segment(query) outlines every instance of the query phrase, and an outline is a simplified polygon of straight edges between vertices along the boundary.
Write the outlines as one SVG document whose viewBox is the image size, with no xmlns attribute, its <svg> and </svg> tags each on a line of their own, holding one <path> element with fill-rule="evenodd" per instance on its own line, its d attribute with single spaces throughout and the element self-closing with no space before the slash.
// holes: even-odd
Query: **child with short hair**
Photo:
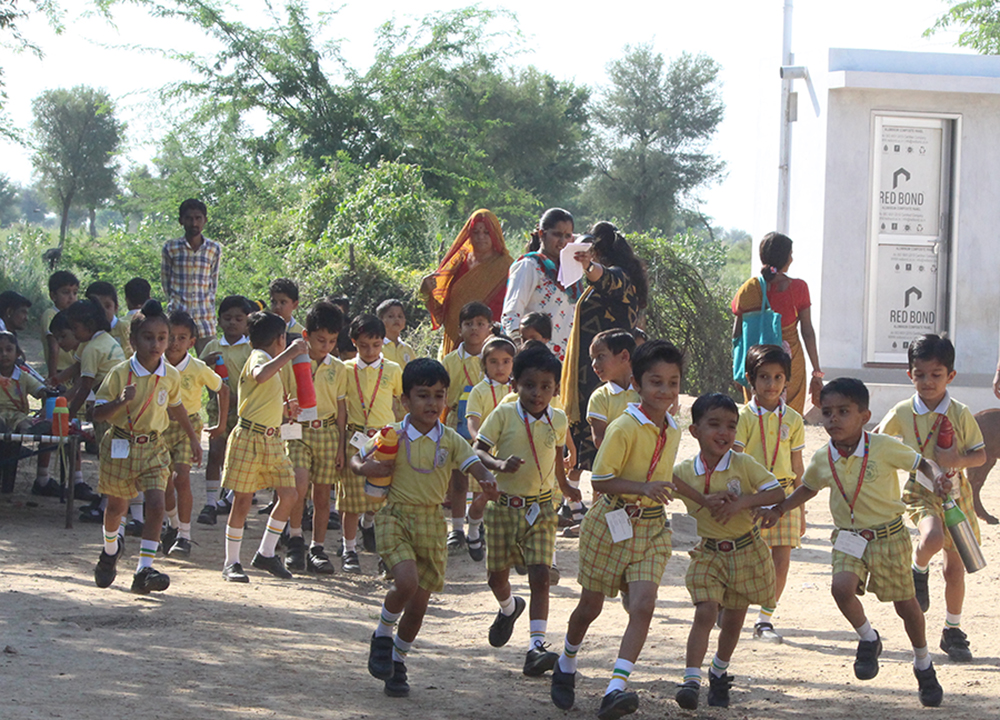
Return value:
<svg viewBox="0 0 1000 720">
<path fill-rule="evenodd" d="M 935 492 L 947 493 L 952 485 L 935 464 L 891 436 L 865 432 L 864 427 L 871 417 L 868 390 L 860 379 L 838 378 L 826 384 L 819 395 L 823 422 L 831 441 L 828 446 L 814 454 L 804 474 L 801 486 L 771 509 L 760 511 L 764 527 L 773 526 L 784 513 L 816 496 L 821 489 L 830 487 L 830 509 L 834 522 L 832 561 L 832 593 L 837 605 L 860 638 L 853 670 L 859 680 L 870 680 L 878 674 L 882 643 L 879 633 L 873 629 L 857 596 L 869 589 L 882 602 L 892 602 L 913 647 L 914 667 L 921 705 L 940 706 L 944 693 L 937 679 L 927 646 L 924 616 L 917 601 L 911 569 L 912 541 L 901 517 L 906 508 L 900 494 L 898 471 L 919 471 L 932 480 Z"/>
<path fill-rule="evenodd" d="M 386 329 L 386 336 L 384 341 L 383 352 L 386 358 L 397 363 L 404 371 L 407 363 L 416 358 L 416 353 L 413 348 L 400 338 L 400 334 L 405 329 L 407 320 L 403 304 L 399 299 L 391 298 L 381 302 L 376 309 L 376 316 L 382 321 Z"/>
<path fill-rule="evenodd" d="M 121 346 L 109 333 L 110 325 L 104 308 L 96 301 L 88 299 L 77 301 L 64 311 L 73 333 L 79 343 L 74 358 L 74 365 L 58 374 L 56 380 L 60 385 L 78 376 L 68 403 L 69 417 L 74 418 L 85 404 L 95 399 L 94 391 L 99 387 L 108 373 L 126 358 Z M 108 423 L 95 421 L 94 428 L 96 439 L 99 445 Z"/>
<path fill-rule="evenodd" d="M 297 498 L 294 471 L 284 449 L 279 430 L 283 418 L 284 394 L 279 371 L 295 357 L 308 352 L 307 342 L 300 338 L 286 347 L 287 322 L 280 316 L 267 312 L 257 312 L 249 317 L 249 337 L 253 350 L 238 377 L 238 423 L 227 443 L 222 480 L 223 487 L 235 491 L 226 527 L 226 558 L 222 574 L 225 581 L 247 583 L 249 579 L 240 562 L 240 553 L 246 519 L 256 490 L 272 487 L 277 497 L 259 547 L 251 562 L 253 567 L 264 570 L 281 579 L 290 579 L 292 575 L 274 551 Z"/>
<path fill-rule="evenodd" d="M 784 492 L 774 476 L 747 454 L 732 452 L 740 411 L 728 395 L 714 393 L 699 397 L 692 406 L 692 423 L 689 430 L 698 442 L 701 451 L 697 456 L 673 467 L 676 492 L 697 522 L 701 542 L 690 554 L 692 558 L 686 574 L 686 585 L 695 608 L 695 616 L 687 641 L 685 674 L 675 696 L 678 705 L 686 709 L 697 709 L 701 679 L 701 666 L 708 648 L 711 631 L 722 611 L 717 651 L 710 666 L 708 706 L 728 707 L 730 687 L 734 677 L 726 673 L 740 634 L 747 609 L 751 603 L 772 606 L 775 586 L 774 569 L 767 545 L 761 540 L 753 512 L 753 508 L 776 503 L 784 498 Z"/>
<path fill-rule="evenodd" d="M 324 549 L 330 509 L 331 490 L 345 464 L 347 408 L 346 402 L 347 376 L 345 365 L 333 355 L 343 323 L 343 316 L 338 307 L 329 302 L 319 301 L 308 311 L 303 337 L 308 344 L 308 353 L 316 396 L 316 420 L 296 421 L 301 430 L 300 437 L 286 440 L 286 449 L 293 466 L 296 480 L 297 500 L 291 515 L 285 563 L 290 570 L 310 570 L 319 574 L 332 574 L 335 568 Z M 307 553 L 303 535 L 303 511 L 311 483 L 313 501 L 311 542 Z M 288 364 L 282 370 L 282 379 L 286 392 L 292 397 L 298 398 L 297 384 L 292 365 Z"/>
<path fill-rule="evenodd" d="M 22 331 L 27 327 L 28 317 L 28 310 L 32 304 L 28 298 L 14 290 L 0 291 L 0 331 L 7 331 L 12 333 L 16 336 L 18 332 Z"/>
<path fill-rule="evenodd" d="M 85 296 L 101 305 L 105 312 L 110 328 L 108 332 L 118 343 L 128 358 L 132 353 L 132 349 L 130 345 L 130 326 L 118 319 L 117 314 L 119 305 L 117 291 L 111 283 L 103 281 L 97 281 L 90 284 L 87 288 Z"/>
<path fill-rule="evenodd" d="M 202 427 L 200 412 L 203 388 L 218 394 L 219 420 L 207 429 L 210 439 L 222 436 L 226 429 L 225 421 L 230 400 L 229 388 L 215 371 L 203 362 L 190 354 L 198 339 L 198 326 L 186 311 L 178 310 L 170 313 L 168 320 L 170 330 L 169 341 L 165 356 L 170 365 L 176 368 L 180 376 L 182 403 L 188 415 L 188 420 L 200 442 Z M 191 552 L 191 518 L 193 507 L 189 455 L 186 448 L 186 432 L 180 423 L 172 421 L 161 438 L 170 458 L 171 472 L 166 490 L 165 510 L 169 526 L 164 529 L 161 540 L 165 554 L 171 557 L 188 557 Z"/>
<path fill-rule="evenodd" d="M 43 341 L 43 351 L 48 377 L 54 377 L 61 371 L 70 367 L 73 363 L 72 355 L 61 350 L 50 326 L 53 319 L 57 313 L 67 308 L 77 300 L 79 288 L 79 281 L 75 275 L 65 270 L 60 270 L 51 274 L 48 280 L 48 290 L 52 305 L 42 313 L 40 335 Z"/>
<path fill-rule="evenodd" d="M 473 387 L 483 379 L 483 372 L 481 356 L 483 345 L 492 333 L 493 325 L 492 311 L 485 303 L 471 302 L 463 306 L 459 315 L 459 336 L 461 341 L 457 348 L 444 357 L 442 362 L 452 379 L 448 392 L 446 424 L 455 429 L 465 440 L 470 440 L 466 417 L 467 402 Z M 449 493 L 451 508 L 451 530 L 448 536 L 448 548 L 450 553 L 460 552 L 466 545 L 464 522 L 466 511 L 466 499 L 470 488 L 467 476 L 463 473 L 454 472 Z"/>
<path fill-rule="evenodd" d="M 16 338 L 11 331 L 0 331 L 0 399 L 0 433 L 37 433 L 48 434 L 52 428 L 47 421 L 32 422 L 29 411 L 28 396 L 45 397 L 47 388 L 31 374 L 21 371 L 18 366 L 19 346 Z M 0 493 L 9 494 L 13 492 L 21 446 L 21 441 L 0 441 Z M 48 477 L 46 466 L 45 475 L 47 483 L 41 482 L 41 478 L 36 479 L 35 486 L 41 486 L 41 491 L 33 494 L 52 494 L 49 485 L 54 485 L 54 496 L 61 496 L 60 484 Z"/>
<path fill-rule="evenodd" d="M 270 306 L 271 312 L 280 316 L 286 321 L 287 335 L 297 337 L 302 335 L 302 327 L 292 315 L 299 308 L 299 288 L 295 282 L 287 278 L 278 278 L 270 282 L 269 286 Z"/>
<path fill-rule="evenodd" d="M 381 428 L 395 421 L 393 409 L 394 401 L 402 393 L 402 371 L 397 364 L 386 359 L 383 354 L 385 327 L 381 320 L 372 315 L 363 314 L 355 317 L 350 326 L 350 335 L 358 354 L 345 362 L 346 375 L 347 417 L 346 440 L 356 449 L 347 452 L 353 456 Z M 342 565 L 343 572 L 360 573 L 360 566 L 356 546 L 357 533 L 360 525 L 364 547 L 370 552 L 376 552 L 374 514 L 384 500 L 371 497 L 364 492 L 364 479 L 352 472 L 343 472 L 338 487 L 337 503 L 342 519 L 343 554 Z"/>
<path fill-rule="evenodd" d="M 591 395 L 588 403 L 587 418 L 590 429 L 590 438 L 582 433 L 577 443 L 579 463 L 587 462 L 587 469 L 601 446 L 608 425 L 624 413 L 628 404 L 639 402 L 639 395 L 632 385 L 632 357 L 636 351 L 636 343 L 631 333 L 618 329 L 601 331 L 594 337 L 589 349 L 592 366 L 596 375 L 604 384 L 598 387 Z M 584 450 L 589 445 L 589 452 Z"/>
<path fill-rule="evenodd" d="M 521 318 L 519 328 L 520 339 L 522 347 L 529 341 L 533 340 L 540 341 L 547 344 L 551 342 L 553 330 L 551 317 L 547 314 L 539 312 L 533 312 L 525 315 Z"/>
<path fill-rule="evenodd" d="M 581 493 L 566 483 L 563 459 L 568 423 L 565 413 L 549 406 L 561 376 L 561 362 L 544 346 L 533 346 L 522 351 L 514 358 L 512 370 L 518 402 L 499 404 L 480 427 L 475 448 L 486 469 L 503 474 L 498 480 L 499 498 L 488 502 L 486 510 L 488 583 L 501 608 L 489 631 L 490 646 L 502 647 L 509 641 L 516 621 L 526 606 L 525 599 L 512 594 L 509 578 L 510 568 L 520 565 L 526 566 L 530 589 L 530 631 L 528 649 L 523 669 L 524 675 L 539 676 L 554 666 L 558 656 L 546 650 L 545 637 L 547 624 L 550 571 L 553 559 L 557 520 L 551 497 L 557 483 L 565 496 L 578 501 Z"/>
<path fill-rule="evenodd" d="M 146 279 L 139 277 L 134 277 L 126 282 L 123 288 L 127 306 L 127 311 L 125 317 L 126 324 L 130 323 L 131 319 L 134 315 L 151 296 L 151 285 Z"/>
<path fill-rule="evenodd" d="M 671 533 L 664 523 L 664 503 L 671 501 L 672 473 L 681 434 L 668 410 L 679 394 L 683 360 L 682 352 L 666 341 L 648 343 L 630 364 L 630 377 L 633 371 L 640 402 L 627 404 L 623 412 L 608 425 L 605 440 L 594 459 L 592 479 L 594 490 L 603 493 L 586 515 L 581 529 L 578 579 L 582 587 L 580 599 L 569 620 L 563 651 L 552 673 L 551 698 L 556 706 L 566 711 L 574 705 L 577 655 L 589 626 L 600 616 L 605 598 L 627 593 L 628 625 L 623 635 L 611 679 L 600 705 L 598 718 L 611 718 L 634 712 L 638 707 L 638 694 L 625 688 L 645 641 L 655 606 L 659 585 L 671 554 Z M 621 534 L 615 521 L 625 521 L 628 531 Z"/>
<path fill-rule="evenodd" d="M 803 471 L 802 451 L 805 445 L 804 423 L 801 415 L 782 400 L 791 370 L 791 358 L 781 347 L 773 345 L 752 346 L 747 354 L 745 374 L 752 391 L 752 399 L 741 408 L 734 449 L 748 454 L 775 476 L 788 497 L 800 484 Z M 752 637 L 769 642 L 780 643 L 783 638 L 774 630 L 773 615 L 786 583 L 792 548 L 800 547 L 805 525 L 801 508 L 797 508 L 784 515 L 776 526 L 761 530 L 761 537 L 770 549 L 775 572 L 775 606 L 761 606 Z"/>
<path fill-rule="evenodd" d="M 496 481 L 466 441 L 453 430 L 439 422 L 445 407 L 450 378 L 442 364 L 430 358 L 420 358 L 408 364 L 402 375 L 402 400 L 407 412 L 402 422 L 392 424 L 401 444 L 394 461 L 375 460 L 376 439 L 368 440 L 363 450 L 351 460 L 351 470 L 367 477 L 392 477 L 386 504 L 379 512 L 376 528 L 379 553 L 392 574 L 394 586 L 385 596 L 379 620 L 371 640 L 368 663 L 369 673 L 385 682 L 385 693 L 392 697 L 406 696 L 410 689 L 405 661 L 423 621 L 431 594 L 443 590 L 447 559 L 446 528 L 439 508 L 446 495 L 451 474 L 455 469 L 473 474 L 487 493 L 496 497 Z M 399 627 L 394 639 L 393 630 L 398 619 Z"/>
<path fill-rule="evenodd" d="M 940 467 L 956 471 L 950 478 L 952 485 L 951 497 L 965 514 L 978 541 L 980 537 L 974 506 L 973 490 L 962 469 L 980 466 L 986 461 L 985 443 L 979 426 L 969 408 L 950 397 L 948 387 L 957 375 L 954 369 L 955 350 L 950 340 L 934 335 L 924 335 L 911 342 L 907 351 L 909 368 L 907 374 L 917 391 L 913 397 L 898 404 L 884 417 L 876 431 L 901 438 L 905 444 L 921 453 L 931 455 Z M 922 611 L 926 613 L 930 603 L 928 586 L 929 562 L 936 553 L 943 550 L 943 571 L 945 582 L 946 619 L 939 646 L 954 662 L 970 662 L 973 658 L 966 633 L 960 628 L 965 589 L 965 566 L 943 522 L 942 498 L 923 487 L 912 472 L 905 485 L 902 498 L 910 519 L 920 532 L 913 554 L 912 567 L 916 597 Z M 951 450 L 937 446 L 946 419 L 955 432 Z"/>
<path fill-rule="evenodd" d="M 133 578 L 131 591 L 140 594 L 163 591 L 169 587 L 169 577 L 153 568 L 164 510 L 164 495 L 169 473 L 169 457 L 161 439 L 171 420 L 180 424 L 188 438 L 191 462 L 199 465 L 202 454 L 200 441 L 190 424 L 186 410 L 182 404 L 180 374 L 162 358 L 169 341 L 169 326 L 160 304 L 152 299 L 133 317 L 130 340 L 135 349 L 133 357 L 116 365 L 107 375 L 98 390 L 94 410 L 95 422 L 109 422 L 112 428 L 101 440 L 99 472 L 99 491 L 109 499 L 104 514 L 104 546 L 94 571 L 95 584 L 102 588 L 110 587 L 116 576 L 116 564 L 124 549 L 124 540 L 119 535 L 120 522 L 138 488 L 145 496 L 147 522 L 143 530 L 138 568 Z"/>
<path fill-rule="evenodd" d="M 253 349 L 247 334 L 249 314 L 254 310 L 250 300 L 241 295 L 232 295 L 223 299 L 218 310 L 219 325 L 223 333 L 222 338 L 212 338 L 203 348 L 200 359 L 222 376 L 232 400 L 232 383 L 238 378 Z M 197 520 L 198 524 L 216 525 L 219 512 L 221 477 L 228 439 L 238 423 L 237 403 L 230 401 L 227 416 L 223 417 L 220 413 L 219 397 L 212 395 L 206 407 L 210 426 L 224 426 L 224 433 L 209 440 L 209 453 L 205 476 L 206 490 L 206 504 L 200 512 Z"/>
<path fill-rule="evenodd" d="M 350 336 L 350 332 L 343 331 L 339 334 L 337 349 L 337 357 L 345 362 L 357 355 L 357 351 Z M 338 306 L 341 310 L 345 319 L 345 324 L 349 324 L 348 320 L 352 317 L 350 311 L 350 299 L 346 297 L 340 296 L 336 297 L 330 296 L 325 299 Z"/>
</svg>

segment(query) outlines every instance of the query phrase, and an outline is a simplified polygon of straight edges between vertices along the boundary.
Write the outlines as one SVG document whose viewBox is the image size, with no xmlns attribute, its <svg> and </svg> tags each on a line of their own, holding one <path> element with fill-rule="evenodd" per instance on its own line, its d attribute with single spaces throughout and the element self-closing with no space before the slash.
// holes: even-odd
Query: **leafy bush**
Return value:
<svg viewBox="0 0 1000 720">
<path fill-rule="evenodd" d="M 48 233 L 40 228 L 18 224 L 4 231 L 0 256 L 0 290 L 15 290 L 29 299 L 33 303 L 29 314 L 31 327 L 38 323 L 42 312 L 50 304 L 47 287 L 49 272 L 48 266 L 42 257 L 45 251 L 57 244 Z"/>
</svg>

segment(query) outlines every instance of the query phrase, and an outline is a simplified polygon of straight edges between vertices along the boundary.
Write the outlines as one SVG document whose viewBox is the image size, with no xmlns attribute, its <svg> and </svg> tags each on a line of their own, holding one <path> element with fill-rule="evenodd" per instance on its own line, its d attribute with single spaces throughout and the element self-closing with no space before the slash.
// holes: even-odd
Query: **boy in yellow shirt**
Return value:
<svg viewBox="0 0 1000 720">
<path fill-rule="evenodd" d="M 453 468 L 472 473 L 491 496 L 496 497 L 496 483 L 467 442 L 439 419 L 445 407 L 450 378 L 442 364 L 433 359 L 423 358 L 411 362 L 403 372 L 403 404 L 408 412 L 402 422 L 392 424 L 399 439 L 395 460 L 381 462 L 372 457 L 376 447 L 376 439 L 369 439 L 362 452 L 351 459 L 352 471 L 368 477 L 392 477 L 386 504 L 379 512 L 376 528 L 379 551 L 394 580 L 394 587 L 386 594 L 377 626 L 372 636 L 368 663 L 369 673 L 385 682 L 385 694 L 394 697 L 406 696 L 409 689 L 405 660 L 423 621 L 431 594 L 443 590 L 447 559 L 446 528 L 440 510 Z M 393 629 L 398 619 L 400 628 L 393 639 Z"/>
<path fill-rule="evenodd" d="M 271 312 L 280 316 L 286 323 L 287 332 L 290 340 L 300 337 L 303 329 L 302 325 L 294 318 L 293 313 L 299 308 L 299 288 L 295 282 L 286 278 L 279 278 L 274 280 L 269 284 L 270 306 Z"/>
<path fill-rule="evenodd" d="M 755 523 L 754 508 L 779 502 L 785 495 L 775 477 L 749 455 L 733 452 L 739 413 L 736 403 L 727 395 L 717 393 L 700 396 L 693 405 L 690 431 L 701 447 L 698 456 L 674 466 L 675 493 L 684 500 L 690 515 L 696 519 L 701 542 L 692 552 L 686 576 L 686 585 L 695 608 L 695 616 L 687 641 L 685 674 L 674 698 L 683 709 L 696 709 L 699 701 L 702 663 L 707 652 L 711 632 L 722 610 L 717 650 L 709 669 L 708 706 L 729 707 L 729 689 L 734 678 L 727 672 L 749 604 L 772 605 L 774 595 L 774 570 L 767 545 L 762 541 Z"/>
<path fill-rule="evenodd" d="M 401 333 L 405 330 L 407 320 L 403 304 L 400 300 L 393 298 L 385 300 L 379 304 L 376 310 L 376 315 L 384 324 L 386 331 L 383 348 L 383 355 L 389 360 L 396 363 L 404 370 L 407 364 L 418 356 L 412 347 L 400 338 Z"/>
<path fill-rule="evenodd" d="M 64 310 L 77 301 L 79 288 L 79 281 L 73 273 L 63 270 L 52 273 L 48 280 L 49 296 L 53 304 L 43 312 L 41 319 L 41 329 L 40 336 L 43 340 L 43 352 L 46 365 L 47 377 L 53 377 L 73 364 L 72 354 L 62 351 L 50 327 L 52 320 L 57 313 Z"/>
<path fill-rule="evenodd" d="M 308 421 L 296 421 L 290 426 L 296 436 L 286 440 L 286 449 L 294 468 L 298 498 L 291 515 L 286 557 L 287 567 L 292 570 L 309 570 L 321 574 L 333 574 L 334 566 L 324 550 L 330 507 L 331 488 L 345 464 L 346 442 L 346 372 L 344 364 L 333 356 L 343 322 L 343 316 L 339 308 L 331 303 L 322 301 L 315 304 L 308 312 L 303 337 L 308 342 L 310 366 L 316 397 L 316 418 Z M 307 555 L 303 534 L 303 511 L 311 483 L 313 490 L 312 540 Z M 299 398 L 296 380 L 291 362 L 282 368 L 282 379 L 287 395 Z"/>
<path fill-rule="evenodd" d="M 105 311 L 98 302 L 90 300 L 78 300 L 65 310 L 66 317 L 79 344 L 75 353 L 73 365 L 56 376 L 56 383 L 61 384 L 77 378 L 68 401 L 69 417 L 75 418 L 82 408 L 95 400 L 94 391 L 99 387 L 110 370 L 126 359 L 125 354 L 120 345 L 108 332 L 109 325 Z M 94 420 L 94 431 L 99 445 L 108 424 Z"/>
<path fill-rule="evenodd" d="M 904 443 L 924 455 L 931 455 L 940 467 L 956 471 L 950 478 L 952 485 L 951 496 L 965 514 L 978 541 L 979 529 L 973 503 L 973 489 L 961 469 L 983 465 L 986 460 L 985 443 L 979 426 L 970 410 L 951 398 L 947 388 L 956 376 L 954 365 L 955 350 L 950 340 L 934 335 L 924 335 L 910 343 L 908 350 L 908 375 L 917 392 L 913 397 L 896 405 L 881 421 L 878 431 L 901 438 Z M 912 474 L 904 487 L 903 498 L 911 521 L 917 526 L 920 536 L 914 549 L 912 567 L 916 596 L 922 611 L 926 613 L 930 603 L 928 585 L 928 566 L 932 557 L 943 548 L 943 572 L 945 580 L 946 618 L 940 642 L 940 649 L 956 662 L 969 662 L 973 660 L 967 636 L 960 626 L 965 592 L 965 566 L 944 525 L 942 499 L 922 486 Z M 951 449 L 940 448 L 937 444 L 945 418 L 954 430 L 954 441 Z"/>
<path fill-rule="evenodd" d="M 921 704 L 934 707 L 942 703 L 943 691 L 937 679 L 927 645 L 924 616 L 917 601 L 910 564 L 912 542 L 901 517 L 906 507 L 901 498 L 898 471 L 920 471 L 936 493 L 946 493 L 952 486 L 936 465 L 891 436 L 867 433 L 863 428 L 870 419 L 869 392 L 862 381 L 852 378 L 838 378 L 825 385 L 820 395 L 823 424 L 831 440 L 828 446 L 814 454 L 798 489 L 771 509 L 760 511 L 764 527 L 773 526 L 784 513 L 803 504 L 824 488 L 830 488 L 830 508 L 834 523 L 832 562 L 832 594 L 839 608 L 860 638 L 853 670 L 859 680 L 870 680 L 878 674 L 882 642 L 878 632 L 873 629 L 857 596 L 869 589 L 881 602 L 892 602 L 912 645 Z"/>
<path fill-rule="evenodd" d="M 639 394 L 632 385 L 632 358 L 637 348 L 632 334 L 623 330 L 608 330 L 598 334 L 591 343 L 590 350 L 591 363 L 595 373 L 603 384 L 592 393 L 587 407 L 587 420 L 590 427 L 590 438 L 580 436 L 586 444 L 591 446 L 591 461 L 601 446 L 608 425 L 623 414 L 627 405 L 639 402 Z M 577 441 L 578 455 L 582 463 L 585 455 L 583 442 Z"/>
<path fill-rule="evenodd" d="M 240 563 L 240 553 L 246 517 L 251 507 L 254 493 L 260 489 L 273 488 L 277 496 L 259 547 L 252 560 L 251 565 L 282 579 L 290 579 L 292 575 L 274 551 L 297 498 L 294 472 L 281 440 L 279 427 L 282 423 L 284 399 L 280 370 L 296 356 L 308 352 L 307 342 L 300 338 L 286 347 L 286 322 L 278 315 L 259 311 L 249 318 L 249 337 L 253 350 L 238 378 L 238 424 L 227 444 L 222 481 L 223 487 L 235 491 L 226 529 L 226 558 L 222 577 L 229 582 L 250 582 Z"/>
<path fill-rule="evenodd" d="M 680 389 L 683 355 L 676 347 L 664 341 L 656 341 L 637 352 L 632 365 L 641 402 L 628 404 L 622 414 L 608 425 L 606 439 L 594 460 L 592 480 L 595 492 L 603 493 L 584 518 L 580 538 L 579 581 L 583 589 L 577 606 L 570 618 L 562 654 L 553 670 L 551 697 L 556 706 L 566 711 L 574 705 L 577 655 L 589 627 L 601 614 L 605 597 L 615 597 L 620 590 L 628 593 L 628 625 L 623 636 L 611 678 L 601 702 L 598 718 L 615 718 L 638 709 L 638 694 L 625 688 L 645 641 L 655 606 L 659 585 L 671 553 L 671 533 L 664 523 L 664 504 L 670 500 L 672 472 L 681 433 L 668 411 L 677 398 Z"/>
<path fill-rule="evenodd" d="M 352 456 L 381 428 L 395 421 L 394 402 L 402 393 L 402 371 L 397 364 L 386 359 L 382 353 L 385 335 L 385 325 L 375 316 L 364 314 L 355 317 L 350 326 L 351 338 L 357 349 L 357 356 L 345 361 L 347 409 L 346 441 L 355 449 L 346 451 Z M 364 494 L 364 478 L 349 471 L 342 473 L 338 489 L 338 508 L 342 517 L 343 550 L 342 568 L 345 572 L 359 573 L 360 567 L 356 546 L 359 519 L 365 550 L 376 552 L 374 513 L 384 501 Z"/>
<path fill-rule="evenodd" d="M 104 309 L 110 328 L 108 332 L 119 344 L 127 357 L 131 356 L 132 350 L 130 343 L 130 329 L 129 324 L 122 322 L 117 315 L 119 307 L 117 291 L 111 283 L 103 281 L 95 281 L 88 286 L 85 294 L 87 298 L 96 302 Z"/>
</svg>

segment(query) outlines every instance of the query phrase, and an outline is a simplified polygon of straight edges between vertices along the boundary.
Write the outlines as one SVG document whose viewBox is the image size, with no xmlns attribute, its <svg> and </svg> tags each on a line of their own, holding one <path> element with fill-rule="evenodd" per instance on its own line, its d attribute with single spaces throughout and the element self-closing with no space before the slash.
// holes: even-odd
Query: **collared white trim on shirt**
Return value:
<svg viewBox="0 0 1000 720">
<path fill-rule="evenodd" d="M 406 433 L 408 438 L 412 442 L 424 437 L 436 443 L 443 432 L 440 421 L 438 421 L 432 429 L 426 433 L 421 433 L 409 420 L 409 414 L 407 414 L 402 421 L 402 426 L 406 426 Z"/>
<path fill-rule="evenodd" d="M 536 418 L 532 414 L 527 412 L 523 407 L 519 399 L 516 403 L 517 411 L 522 420 L 526 419 L 529 423 L 544 419 L 548 420 L 549 424 L 551 424 L 552 412 L 551 406 L 547 406 L 541 417 Z"/>
<path fill-rule="evenodd" d="M 725 471 L 729 469 L 733 452 L 733 450 L 729 450 L 720 460 L 717 464 L 713 472 L 720 471 Z M 706 470 L 700 451 L 694 458 L 694 468 L 696 475 L 706 475 Z"/>
<path fill-rule="evenodd" d="M 855 449 L 851 455 L 855 457 L 862 458 L 864 457 L 864 448 L 866 439 L 869 437 L 869 433 L 864 430 L 862 436 Z M 843 457 L 834 445 L 833 441 L 829 440 L 828 446 L 833 456 L 835 462 Z"/>
<path fill-rule="evenodd" d="M 918 394 L 913 395 L 913 410 L 918 415 L 923 415 L 932 412 L 925 404 Z M 951 401 L 950 394 L 947 390 L 942 400 L 933 411 L 939 414 L 946 414 L 950 406 Z"/>
<path fill-rule="evenodd" d="M 189 353 L 185 353 L 184 359 L 182 359 L 180 363 L 174 366 L 179 372 L 185 371 L 192 357 Z"/>
<path fill-rule="evenodd" d="M 132 372 L 138 377 L 146 377 L 154 374 L 160 377 L 164 377 L 166 373 L 166 362 L 163 356 L 160 357 L 160 361 L 156 369 L 151 373 L 138 362 L 136 354 L 129 361 Z"/>
<path fill-rule="evenodd" d="M 638 403 L 627 403 L 625 411 L 628 414 L 641 424 L 656 425 L 645 414 L 640 408 Z M 676 422 L 670 414 L 666 412 L 665 418 L 669 426 L 673 429 L 678 429 Z"/>
<path fill-rule="evenodd" d="M 18 382 L 22 374 L 20 369 L 16 364 L 10 377 L 5 379 L 14 382 Z"/>
<path fill-rule="evenodd" d="M 378 369 L 383 361 L 384 357 L 382 353 L 380 353 L 378 359 L 371 363 L 366 363 L 360 356 L 360 355 L 356 357 L 356 367 L 359 369 L 364 369 L 371 368 Z"/>
<path fill-rule="evenodd" d="M 226 347 L 233 347 L 245 344 L 249 344 L 249 338 L 244 335 L 237 342 L 233 343 L 229 343 L 224 336 L 219 340 L 221 346 Z"/>
<path fill-rule="evenodd" d="M 749 401 L 748 406 L 750 410 L 760 417 L 762 409 L 764 413 L 784 412 L 786 408 L 785 404 L 783 400 L 779 400 L 779 403 L 775 410 L 768 410 L 765 408 L 761 408 L 756 402 L 756 398 L 754 397 Z"/>
<path fill-rule="evenodd" d="M 464 341 L 458 345 L 457 351 L 459 356 L 463 361 L 469 358 L 477 358 L 481 359 L 482 355 L 482 350 L 479 355 L 474 355 L 468 352 L 464 348 Z"/>
<path fill-rule="evenodd" d="M 616 383 L 612 381 L 608 381 L 607 384 L 609 387 L 612 395 L 617 395 L 625 391 L 627 389 L 620 386 Z"/>
</svg>

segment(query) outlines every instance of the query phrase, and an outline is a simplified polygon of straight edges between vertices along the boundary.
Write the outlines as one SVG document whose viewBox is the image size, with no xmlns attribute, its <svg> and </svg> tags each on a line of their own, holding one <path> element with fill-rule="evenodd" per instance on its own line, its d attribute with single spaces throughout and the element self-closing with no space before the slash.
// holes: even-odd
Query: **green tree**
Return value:
<svg viewBox="0 0 1000 720">
<path fill-rule="evenodd" d="M 7 227 L 15 222 L 19 219 L 20 215 L 18 207 L 18 201 L 19 187 L 4 174 L 0 174 L 0 227 Z"/>
<path fill-rule="evenodd" d="M 81 199 L 92 207 L 114 194 L 113 180 L 117 169 L 115 158 L 126 127 L 115 118 L 113 104 L 106 91 L 80 86 L 71 90 L 59 89 L 45 91 L 33 101 L 35 148 L 33 163 L 45 188 L 58 203 L 61 211 L 60 248 L 64 244 L 69 222 L 70 209 Z"/>
<path fill-rule="evenodd" d="M 707 147 L 723 115 L 718 63 L 704 55 L 681 54 L 667 66 L 662 55 L 654 52 L 650 44 L 626 48 L 625 56 L 610 63 L 607 68 L 610 83 L 596 105 L 592 115 L 600 130 L 595 143 L 597 171 L 586 184 L 582 196 L 583 203 L 592 215 L 622 218 L 630 229 L 645 231 L 654 228 L 670 228 L 681 199 L 700 187 L 722 176 L 724 164 L 708 152 Z"/>
<path fill-rule="evenodd" d="M 1000 0 L 966 0 L 959 2 L 950 0 L 951 7 L 929 28 L 923 33 L 924 37 L 928 37 L 940 31 L 956 28 L 962 29 L 956 44 L 961 47 L 969 48 L 981 54 L 995 55 L 1000 54 Z"/>
</svg>

